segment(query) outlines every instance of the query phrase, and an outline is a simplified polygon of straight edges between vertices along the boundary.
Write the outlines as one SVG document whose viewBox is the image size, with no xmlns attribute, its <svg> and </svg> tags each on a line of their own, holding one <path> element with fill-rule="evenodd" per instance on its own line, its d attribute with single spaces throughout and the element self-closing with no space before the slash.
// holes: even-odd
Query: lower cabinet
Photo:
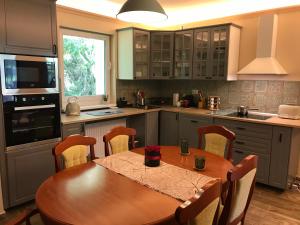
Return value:
<svg viewBox="0 0 300 225">
<path fill-rule="evenodd" d="M 272 147 L 271 160 L 270 169 L 269 184 L 272 186 L 284 189 L 287 187 L 289 173 L 289 169 L 292 169 L 295 160 L 292 156 L 291 151 L 299 151 L 299 144 L 296 148 L 298 149 L 291 149 L 291 145 L 292 141 L 291 139 L 292 135 L 292 128 L 274 126 L 273 129 Z"/>
<path fill-rule="evenodd" d="M 199 143 L 198 136 L 198 128 L 204 126 L 208 126 L 213 124 L 213 120 L 212 117 L 198 116 L 187 114 L 179 114 L 179 139 L 187 139 L 190 148 L 191 147 L 198 148 L 198 141 Z"/>
<path fill-rule="evenodd" d="M 233 156 L 234 164 L 238 164 L 243 159 L 247 156 L 250 155 L 257 155 L 258 157 L 258 163 L 257 168 L 256 181 L 261 183 L 268 184 L 269 184 L 269 174 L 270 160 L 270 156 L 268 155 L 260 154 L 252 152 L 250 152 L 238 149 L 233 149 Z"/>
<path fill-rule="evenodd" d="M 136 142 L 136 147 L 141 147 L 149 145 L 158 145 L 158 137 L 159 121 L 158 116 L 159 118 L 159 112 L 155 111 L 156 112 L 149 112 L 145 114 L 142 114 L 128 117 L 126 122 L 126 126 L 135 129 L 137 134 L 135 140 L 136 138 L 137 144 Z"/>
<path fill-rule="evenodd" d="M 62 135 L 63 139 L 71 135 L 78 134 L 85 135 L 85 128 L 84 123 L 73 123 L 75 124 L 70 124 L 62 125 Z"/>
<path fill-rule="evenodd" d="M 160 130 L 159 134 L 160 138 L 160 145 L 167 146 L 177 146 L 179 141 L 179 113 L 173 112 L 171 112 L 161 111 L 159 120 L 160 122 Z"/>
<path fill-rule="evenodd" d="M 288 185 L 288 180 L 289 176 L 295 176 L 297 172 L 298 157 L 296 152 L 298 151 L 300 143 L 299 138 L 293 138 L 293 135 L 296 131 L 299 136 L 295 135 L 295 137 L 300 137 L 300 132 L 296 129 L 289 128 L 287 127 L 273 126 L 262 124 L 258 124 L 246 122 L 234 121 L 223 119 L 215 119 L 215 125 L 222 125 L 233 131 L 236 135 L 236 140 L 233 146 L 233 156 L 234 164 L 239 163 L 242 159 L 248 155 L 253 154 L 258 156 L 257 179 L 258 182 L 282 189 L 286 189 Z"/>
<path fill-rule="evenodd" d="M 32 146 L 10 150 L 11 151 L 6 152 L 7 164 L 7 170 L 9 197 L 9 207 L 11 207 L 25 202 L 31 200 L 35 198 L 35 194 L 39 186 L 49 177 L 55 173 L 55 169 L 54 158 L 52 154 L 52 149 L 57 142 L 52 142 L 54 143 L 43 144 L 36 146 Z"/>
</svg>

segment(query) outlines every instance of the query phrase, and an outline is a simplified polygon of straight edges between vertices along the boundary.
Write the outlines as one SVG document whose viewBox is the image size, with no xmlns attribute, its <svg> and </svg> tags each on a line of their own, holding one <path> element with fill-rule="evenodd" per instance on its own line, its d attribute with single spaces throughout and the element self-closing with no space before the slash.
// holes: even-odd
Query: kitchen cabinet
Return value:
<svg viewBox="0 0 300 225">
<path fill-rule="evenodd" d="M 251 123 L 245 122 L 228 120 L 224 119 L 215 119 L 215 124 L 224 126 L 236 134 L 236 139 L 233 145 L 233 158 L 234 164 L 238 164 L 242 159 L 248 155 L 254 154 L 258 156 L 258 163 L 256 179 L 259 183 L 269 184 L 269 174 L 271 157 L 272 145 L 272 126 L 268 125 Z"/>
<path fill-rule="evenodd" d="M 193 72 L 193 79 L 208 80 L 236 80 L 236 76 L 238 69 L 239 50 L 240 36 L 240 27 L 232 24 L 226 24 L 224 25 L 207 27 L 203 28 L 196 29 L 194 32 L 194 49 Z"/>
<path fill-rule="evenodd" d="M 17 54 L 47 56 L 57 56 L 57 43 L 56 20 L 56 7 L 55 0 L 0 0 L 0 7 L 1 21 L 0 26 L 1 40 L 1 45 L 0 49 L 2 53 Z"/>
<path fill-rule="evenodd" d="M 160 113 L 160 120 L 159 118 L 160 124 L 160 133 L 159 131 L 160 137 L 160 145 L 169 146 L 177 146 L 179 142 L 179 113 L 174 112 L 170 112 L 162 111 Z"/>
<path fill-rule="evenodd" d="M 284 189 L 286 188 L 288 180 L 289 170 L 290 157 L 291 145 L 292 130 L 291 128 L 281 127 L 273 127 L 272 151 L 271 158 L 270 171 L 269 184 L 272 186 Z"/>
<path fill-rule="evenodd" d="M 52 148 L 56 145 L 57 141 L 52 143 L 42 144 L 38 146 L 30 146 L 22 148 L 18 148 L 10 150 L 5 153 L 7 158 L 7 169 L 8 189 L 9 203 L 8 207 L 10 207 L 26 202 L 35 198 L 35 193 L 38 188 L 42 182 L 55 173 L 55 169 L 54 158 L 52 154 Z"/>
<path fill-rule="evenodd" d="M 85 135 L 85 127 L 84 123 L 73 123 L 75 124 L 71 124 L 63 125 L 62 128 L 62 135 L 63 139 L 64 139 L 69 136 L 72 135 L 78 134 L 83 135 Z"/>
<path fill-rule="evenodd" d="M 151 72 L 151 79 L 168 79 L 173 76 L 173 60 L 174 38 L 174 32 L 166 32 L 160 31 L 162 32 L 151 32 L 151 64 L 150 68 Z"/>
<path fill-rule="evenodd" d="M 211 33 L 209 28 L 202 28 L 204 29 L 199 28 L 201 29 L 196 29 L 194 32 L 194 47 L 193 68 L 193 79 L 200 79 L 202 80 L 209 79 L 210 75 L 210 47 L 211 43 L 210 38 Z"/>
<path fill-rule="evenodd" d="M 268 125 L 222 119 L 215 119 L 214 122 L 217 125 L 222 125 L 232 131 L 236 134 L 236 139 L 233 146 L 233 156 L 234 164 L 238 164 L 243 158 L 251 154 L 258 155 L 257 180 L 258 182 L 282 189 L 286 189 L 291 179 L 296 176 L 297 172 L 298 157 L 300 142 L 300 130 L 286 127 Z"/>
<path fill-rule="evenodd" d="M 159 121 L 158 118 L 158 114 L 159 112 L 155 111 L 157 112 L 147 112 L 149 113 L 133 116 L 128 117 L 126 122 L 126 126 L 135 129 L 137 134 L 135 140 L 137 141 L 136 146 L 137 147 L 142 147 L 150 145 L 158 145 L 158 131 L 159 127 L 158 125 Z"/>
<path fill-rule="evenodd" d="M 192 75 L 193 50 L 193 30 L 185 30 L 187 31 L 183 31 L 175 32 L 175 36 L 174 61 L 174 79 L 191 79 Z"/>
<path fill-rule="evenodd" d="M 150 32 L 144 30 L 133 28 L 128 28 L 124 29 L 118 30 L 118 78 L 127 80 L 140 79 L 149 79 L 149 63 L 150 57 L 149 59 L 150 51 Z"/>
<path fill-rule="evenodd" d="M 182 139 L 187 139 L 189 146 L 190 147 L 199 148 L 198 132 L 198 128 L 205 126 L 213 125 L 213 121 L 212 117 L 198 116 L 187 114 L 180 113 L 179 116 L 179 141 Z"/>
</svg>

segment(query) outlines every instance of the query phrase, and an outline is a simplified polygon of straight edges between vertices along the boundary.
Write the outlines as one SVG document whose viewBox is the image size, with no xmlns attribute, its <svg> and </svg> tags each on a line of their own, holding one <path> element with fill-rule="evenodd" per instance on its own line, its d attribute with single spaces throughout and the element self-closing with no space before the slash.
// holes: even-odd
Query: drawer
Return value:
<svg viewBox="0 0 300 225">
<path fill-rule="evenodd" d="M 202 116 L 189 114 L 180 113 L 179 116 L 180 119 L 184 120 L 188 120 L 192 123 L 203 125 L 207 125 L 206 126 L 214 124 L 213 123 L 213 118 L 211 117 Z"/>
<path fill-rule="evenodd" d="M 84 125 L 83 123 L 75 123 L 77 124 L 73 124 L 63 125 L 62 129 L 62 133 L 63 139 L 71 135 L 78 134 L 84 135 L 85 134 Z"/>
<path fill-rule="evenodd" d="M 260 154 L 252 152 L 244 151 L 236 149 L 233 149 L 233 156 L 234 164 L 238 164 L 242 159 L 249 155 L 257 155 L 258 157 L 258 163 L 257 168 L 256 181 L 260 183 L 267 184 L 269 184 L 270 163 L 270 158 L 268 155 Z"/>
<path fill-rule="evenodd" d="M 215 124 L 218 125 L 222 125 L 232 131 L 238 136 L 240 135 L 250 137 L 255 137 L 263 139 L 271 139 L 272 137 L 272 126 L 268 125 L 245 122 L 231 120 L 221 119 L 215 119 Z"/>
<path fill-rule="evenodd" d="M 247 137 L 239 135 L 238 135 L 233 145 L 235 149 L 243 150 L 256 153 L 265 154 L 270 154 L 271 152 L 272 144 L 272 140 L 253 137 Z"/>
</svg>

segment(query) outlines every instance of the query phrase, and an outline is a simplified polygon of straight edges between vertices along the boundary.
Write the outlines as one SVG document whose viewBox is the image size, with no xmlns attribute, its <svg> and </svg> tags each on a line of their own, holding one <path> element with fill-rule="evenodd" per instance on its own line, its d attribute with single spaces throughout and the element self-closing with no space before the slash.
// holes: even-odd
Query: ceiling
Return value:
<svg viewBox="0 0 300 225">
<path fill-rule="evenodd" d="M 286 7 L 295 6 L 300 6 L 300 0 L 158 0 L 165 10 L 168 16 L 168 20 L 157 24 L 147 24 L 156 27 L 164 27 L 184 24 L 194 22 L 225 17 L 266 10 Z M 115 18 L 115 17 L 125 0 L 58 0 L 57 4 L 106 16 Z"/>
</svg>

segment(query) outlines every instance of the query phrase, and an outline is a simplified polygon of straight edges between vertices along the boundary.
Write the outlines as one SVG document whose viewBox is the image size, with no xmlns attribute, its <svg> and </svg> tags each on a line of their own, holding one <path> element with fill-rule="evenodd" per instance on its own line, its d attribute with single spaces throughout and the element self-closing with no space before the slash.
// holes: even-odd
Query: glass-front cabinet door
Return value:
<svg viewBox="0 0 300 225">
<path fill-rule="evenodd" d="M 210 29 L 198 29 L 194 31 L 194 45 L 193 72 L 193 79 L 212 79 L 210 71 L 210 39 L 211 32 L 210 34 Z"/>
<path fill-rule="evenodd" d="M 189 30 L 185 31 L 175 32 L 175 57 L 174 74 L 174 78 L 177 79 L 190 79 L 192 76 L 192 70 L 193 50 L 193 30 Z"/>
<path fill-rule="evenodd" d="M 211 75 L 214 80 L 223 80 L 227 78 L 228 47 L 229 44 L 228 39 L 229 37 L 229 33 L 228 26 L 222 26 L 220 27 L 216 27 L 212 28 L 211 33 L 211 66 L 212 72 L 211 70 Z"/>
<path fill-rule="evenodd" d="M 149 66 L 150 40 L 150 36 L 149 32 L 140 30 L 134 30 L 134 35 L 133 39 L 134 45 L 133 43 L 134 51 L 134 67 L 135 79 L 147 79 L 149 76 Z"/>
<path fill-rule="evenodd" d="M 168 79 L 172 76 L 173 56 L 173 51 L 174 33 L 172 32 L 152 32 L 151 35 L 151 78 L 154 79 Z"/>
</svg>

